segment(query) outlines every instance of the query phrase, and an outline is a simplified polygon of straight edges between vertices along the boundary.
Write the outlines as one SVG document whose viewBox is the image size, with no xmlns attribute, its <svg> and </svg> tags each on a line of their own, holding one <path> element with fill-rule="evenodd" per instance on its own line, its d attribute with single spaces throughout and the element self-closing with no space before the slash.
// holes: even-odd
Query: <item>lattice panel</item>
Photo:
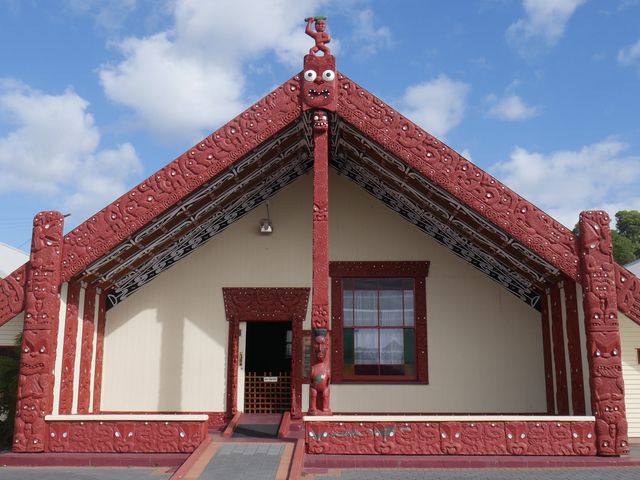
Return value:
<svg viewBox="0 0 640 480">
<path fill-rule="evenodd" d="M 244 408 L 245 413 L 282 413 L 291 409 L 291 373 L 278 373 L 276 377 L 271 372 L 260 374 L 253 372 L 247 372 L 245 376 L 245 395 Z M 265 377 L 277 378 L 277 381 L 265 381 Z"/>
</svg>

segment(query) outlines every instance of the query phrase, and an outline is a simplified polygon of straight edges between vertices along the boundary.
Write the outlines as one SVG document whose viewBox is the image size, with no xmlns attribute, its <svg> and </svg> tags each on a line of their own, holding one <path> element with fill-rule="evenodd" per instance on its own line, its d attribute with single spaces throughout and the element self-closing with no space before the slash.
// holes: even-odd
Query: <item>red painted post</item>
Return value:
<svg viewBox="0 0 640 480">
<path fill-rule="evenodd" d="M 90 397 L 91 365 L 93 358 L 94 317 L 95 315 L 96 287 L 88 287 L 85 292 L 85 299 L 83 311 L 83 317 L 81 320 L 83 325 L 81 343 L 79 373 L 78 404 L 78 414 L 89 414 Z"/>
<path fill-rule="evenodd" d="M 330 414 L 331 338 L 329 327 L 329 252 L 328 201 L 328 159 L 329 111 L 335 111 L 337 98 L 336 83 L 337 77 L 335 59 L 327 45 L 331 39 L 326 30 L 326 22 L 324 17 L 308 17 L 305 32 L 315 40 L 315 44 L 304 58 L 304 72 L 301 80 L 302 106 L 304 111 L 314 109 L 312 114 L 314 149 L 313 225 L 312 327 L 313 331 L 309 407 L 309 414 Z M 315 55 L 321 50 L 325 55 Z M 310 27 L 315 23 L 315 31 Z"/>
<path fill-rule="evenodd" d="M 611 456 L 629 454 L 622 371 L 617 299 L 616 292 L 615 264 L 612 255 L 612 243 L 609 225 L 610 218 L 604 211 L 587 211 L 580 214 L 580 261 L 589 361 L 592 409 L 596 420 L 597 450 L 599 455 Z"/>
<path fill-rule="evenodd" d="M 557 413 L 561 415 L 569 415 L 568 391 L 564 343 L 564 337 L 562 313 L 562 308 L 560 296 L 560 290 L 557 285 L 553 285 L 550 290 L 552 329 L 552 338 L 553 354 L 555 370 L 555 384 Z"/>
<path fill-rule="evenodd" d="M 25 314 L 24 323 L 13 447 L 13 451 L 41 452 L 45 450 L 46 432 L 44 417 L 52 411 L 53 399 L 54 369 L 60 301 L 60 289 L 63 229 L 64 218 L 60 212 L 39 212 L 34 219 L 30 263 L 27 272 L 25 296 Z"/>
<path fill-rule="evenodd" d="M 567 347 L 569 352 L 572 399 L 573 415 L 586 415 L 582 362 L 582 352 L 579 325 L 579 319 L 577 305 L 576 283 L 570 279 L 566 279 L 564 283 L 567 341 Z"/>
<path fill-rule="evenodd" d="M 310 398 L 309 413 L 313 415 L 318 414 L 330 414 L 330 362 L 331 351 L 329 325 L 329 264 L 328 221 L 328 114 L 323 111 L 317 110 L 313 113 L 314 151 L 313 254 L 312 318 L 313 337 L 312 342 L 312 361 L 310 385 Z"/>
<path fill-rule="evenodd" d="M 73 386 L 75 362 L 80 293 L 81 285 L 79 281 L 71 281 L 68 287 L 64 337 L 64 345 L 59 347 L 63 353 L 61 375 L 61 386 L 60 393 L 59 412 L 53 413 L 67 414 L 71 414 L 72 410 L 73 394 Z"/>
<path fill-rule="evenodd" d="M 547 292 L 542 296 L 541 313 L 541 321 L 543 345 L 545 380 L 545 385 L 547 409 L 547 413 L 551 415 L 555 414 L 555 400 L 554 393 L 553 370 L 553 366 L 551 344 L 550 321 L 548 302 L 548 293 Z"/>
</svg>

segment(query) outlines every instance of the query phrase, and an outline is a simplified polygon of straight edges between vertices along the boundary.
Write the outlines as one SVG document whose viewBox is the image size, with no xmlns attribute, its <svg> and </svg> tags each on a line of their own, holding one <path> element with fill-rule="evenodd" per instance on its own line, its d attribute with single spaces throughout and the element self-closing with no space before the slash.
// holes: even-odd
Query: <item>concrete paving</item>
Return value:
<svg viewBox="0 0 640 480">
<path fill-rule="evenodd" d="M 640 479 L 640 468 L 633 467 L 625 468 L 555 469 L 454 469 L 370 469 L 344 470 L 332 472 L 326 474 L 304 475 L 302 479 L 325 480 L 636 480 Z"/>
<path fill-rule="evenodd" d="M 284 449 L 284 444 L 278 443 L 230 443 L 222 445 L 201 474 L 199 478 L 203 480 L 223 479 L 228 480 L 271 480 L 275 479 Z"/>
<path fill-rule="evenodd" d="M 166 467 L 154 468 L 143 468 L 137 467 L 133 468 L 113 467 L 0 467 L 0 480 L 116 480 L 165 480 L 170 478 L 171 474 Z"/>
</svg>

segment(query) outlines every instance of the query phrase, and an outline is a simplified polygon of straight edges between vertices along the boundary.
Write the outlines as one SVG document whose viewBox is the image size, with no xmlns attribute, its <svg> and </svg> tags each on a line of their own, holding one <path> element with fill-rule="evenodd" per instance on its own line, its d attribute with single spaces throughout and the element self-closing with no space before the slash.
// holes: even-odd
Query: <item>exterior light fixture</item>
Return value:
<svg viewBox="0 0 640 480">
<path fill-rule="evenodd" d="M 269 207 L 269 203 L 267 202 L 266 201 L 267 217 L 260 220 L 260 226 L 259 224 L 260 233 L 266 235 L 273 233 L 273 228 L 270 217 Z"/>
</svg>

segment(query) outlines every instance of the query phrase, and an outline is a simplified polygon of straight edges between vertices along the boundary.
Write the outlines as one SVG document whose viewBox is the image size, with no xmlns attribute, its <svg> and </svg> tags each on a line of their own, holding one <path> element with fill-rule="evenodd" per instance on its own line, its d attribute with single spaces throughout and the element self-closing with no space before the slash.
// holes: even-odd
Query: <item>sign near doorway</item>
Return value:
<svg viewBox="0 0 640 480">
<path fill-rule="evenodd" d="M 265 376 L 264 378 L 263 376 L 263 381 L 266 382 L 270 383 L 274 383 L 278 381 L 278 377 L 276 376 Z"/>
</svg>

